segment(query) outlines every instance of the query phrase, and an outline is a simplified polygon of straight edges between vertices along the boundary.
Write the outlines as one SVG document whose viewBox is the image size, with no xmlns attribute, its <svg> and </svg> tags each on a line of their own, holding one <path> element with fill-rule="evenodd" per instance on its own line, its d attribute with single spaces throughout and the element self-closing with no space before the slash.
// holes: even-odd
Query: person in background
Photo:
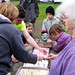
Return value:
<svg viewBox="0 0 75 75">
<path fill-rule="evenodd" d="M 63 20 L 65 21 L 66 30 L 68 31 L 71 36 L 71 37 L 70 41 L 67 45 L 59 54 L 56 58 L 56 59 L 53 60 L 51 64 L 50 69 L 49 75 L 75 75 L 75 0 L 70 1 L 72 0 L 68 0 L 68 2 L 66 1 L 60 5 L 62 10 L 61 12 L 64 16 Z"/>
<path fill-rule="evenodd" d="M 23 20 L 24 20 L 26 14 L 25 14 L 25 9 L 22 6 L 18 5 L 16 7 L 18 8 L 19 11 L 19 14 L 18 17 L 13 22 L 14 26 L 16 26 L 21 31 L 20 33 L 21 33 L 21 36 L 24 43 L 25 45 L 26 49 L 28 45 L 30 44 L 31 46 L 34 47 L 38 49 L 39 48 L 44 53 L 46 52 L 46 49 L 45 48 L 42 48 L 38 46 L 34 39 L 32 38 L 32 36 L 30 36 L 30 33 L 28 33 L 29 30 L 27 30 L 27 27 L 28 25 L 33 25 L 30 22 L 28 22 L 25 24 Z M 14 68 L 17 66 L 18 69 L 20 66 L 24 64 L 18 61 L 14 56 L 12 56 L 13 67 L 11 73 L 13 74 L 13 73 L 15 73 L 17 69 Z M 32 48 L 31 51 L 28 49 L 29 52 L 32 52 Z M 16 62 L 18 62 L 16 63 Z M 19 64 L 17 65 L 17 64 Z M 43 50 L 43 51 L 42 50 Z M 18 66 L 19 65 L 19 66 Z"/>
<path fill-rule="evenodd" d="M 26 22 L 26 28 L 30 36 L 33 37 L 32 33 L 33 29 L 32 28 L 33 24 L 30 22 Z M 25 44 L 25 46 L 28 46 L 29 45 L 27 41 Z"/>
<path fill-rule="evenodd" d="M 38 0 L 25 0 L 23 6 L 26 11 L 26 18 L 25 16 L 24 22 L 28 22 L 35 23 L 36 19 L 36 16 L 37 18 L 39 13 Z"/>
<path fill-rule="evenodd" d="M 19 13 L 19 12 L 16 6 L 10 3 L 2 3 L 0 6 L 0 14 L 4 15 L 4 17 L 4 19 L 2 15 L 1 17 L 3 18 L 0 18 L 0 75 L 6 75 L 9 71 L 11 67 L 11 57 L 12 53 L 15 57 L 15 58 L 22 62 L 35 64 L 37 61 L 37 60 L 41 60 L 44 58 L 42 56 L 38 56 L 27 52 L 25 49 L 24 44 L 21 38 L 19 30 L 14 26 L 13 25 L 11 21 L 12 21 L 16 18 L 18 17 Z M 6 16 L 8 18 L 5 19 Z"/>
<path fill-rule="evenodd" d="M 25 26 L 26 24 L 26 29 L 31 37 L 33 37 L 32 32 L 33 31 L 32 28 L 33 24 L 30 22 L 26 22 Z M 23 42 L 25 42 L 25 46 L 28 46 L 28 43 L 23 35 L 22 36 Z"/>
<path fill-rule="evenodd" d="M 60 53 L 58 52 L 61 52 L 70 41 L 71 35 L 68 34 L 64 32 L 66 31 L 60 26 L 61 25 L 55 24 L 50 28 L 49 33 L 51 36 L 52 37 L 54 38 L 57 43 L 57 44 L 52 47 L 53 50 L 57 53 L 58 53 L 58 54 L 56 54 L 50 53 L 49 55 L 49 59 L 53 59 L 52 60 L 56 58 L 58 55 Z"/>
<path fill-rule="evenodd" d="M 55 14 L 54 8 L 51 6 L 50 6 L 46 8 L 46 12 L 47 18 L 43 20 L 42 28 L 41 35 L 42 40 L 46 42 L 51 42 L 51 38 L 52 39 L 50 35 L 49 36 L 49 31 L 50 27 L 54 24 L 58 24 L 62 26 L 62 25 L 59 19 L 54 16 Z"/>
<path fill-rule="evenodd" d="M 49 35 L 50 34 L 53 39 L 54 37 L 54 40 L 58 43 L 52 47 L 53 50 L 58 53 L 64 49 L 66 45 L 70 42 L 71 35 L 70 35 L 64 32 L 66 31 L 60 26 L 60 25 L 56 24 L 52 25 L 52 26 L 49 31 Z"/>
<path fill-rule="evenodd" d="M 28 31 L 26 30 L 26 26 L 23 20 L 25 16 L 25 11 L 24 8 L 22 6 L 18 5 L 16 7 L 18 8 L 19 11 L 19 14 L 18 17 L 14 21 L 11 22 L 14 24 L 14 26 L 16 26 L 21 32 L 20 32 L 20 35 L 21 35 L 22 39 L 25 44 L 25 47 L 28 49 L 29 52 L 32 52 L 32 48 L 31 51 L 27 48 L 28 45 L 27 45 L 27 43 L 30 44 L 32 47 L 34 47 L 44 53 L 45 55 L 47 51 L 46 50 L 45 48 L 42 48 L 38 46 L 34 39 L 29 35 Z M 20 66 L 17 66 L 19 68 L 20 66 L 23 65 L 21 62 L 19 62 L 19 60 L 18 60 L 14 57 L 14 55 L 12 55 L 12 62 L 15 63 L 13 64 L 12 72 L 11 73 L 15 73 L 16 72 L 16 69 L 14 67 L 17 65 L 16 62 L 18 63 Z M 26 42 L 28 42 L 26 43 Z M 20 65 L 21 64 L 21 65 Z M 15 70 L 14 69 L 15 69 Z"/>
<path fill-rule="evenodd" d="M 26 22 L 26 28 L 28 32 L 31 36 L 32 37 L 33 37 L 32 33 L 33 29 L 32 30 L 33 24 L 30 22 Z"/>
<path fill-rule="evenodd" d="M 23 5 L 24 1 L 25 0 L 18 0 L 20 1 L 19 5 Z"/>
<path fill-rule="evenodd" d="M 22 31 L 21 35 L 22 35 L 23 42 L 26 43 L 26 41 L 32 46 L 44 53 L 46 53 L 46 49 L 44 48 L 39 47 L 37 43 L 35 41 L 29 34 L 26 29 L 25 24 L 23 20 L 25 17 L 25 11 L 23 7 L 19 5 L 15 6 L 18 8 L 19 12 L 19 14 L 17 18 L 13 21 L 12 21 L 14 25 L 15 26 L 21 31 Z M 25 40 L 24 41 L 24 39 L 25 39 Z"/>
<path fill-rule="evenodd" d="M 38 18 L 39 13 L 38 0 L 25 0 L 23 4 L 23 6 L 26 11 L 26 16 L 24 20 L 25 24 L 27 22 L 31 22 L 33 25 L 33 37 L 35 34 L 35 23 L 37 16 Z"/>
</svg>

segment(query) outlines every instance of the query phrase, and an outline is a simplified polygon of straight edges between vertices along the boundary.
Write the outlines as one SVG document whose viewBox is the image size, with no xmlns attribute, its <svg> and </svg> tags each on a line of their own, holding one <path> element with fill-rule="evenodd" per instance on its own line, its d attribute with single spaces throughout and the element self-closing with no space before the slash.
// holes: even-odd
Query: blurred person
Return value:
<svg viewBox="0 0 75 75">
<path fill-rule="evenodd" d="M 35 41 L 29 34 L 26 28 L 26 25 L 23 20 L 24 20 L 25 16 L 25 10 L 22 6 L 18 5 L 16 7 L 18 8 L 19 12 L 19 14 L 17 18 L 13 21 L 12 21 L 14 25 L 15 26 L 21 31 L 20 34 L 24 43 L 25 46 L 29 52 L 32 52 L 32 49 L 28 49 L 27 46 L 29 46 L 29 44 L 33 47 L 34 47 L 39 50 L 45 54 L 46 54 L 46 49 L 44 48 L 39 47 Z M 11 72 L 13 74 L 15 74 L 16 70 L 17 72 L 17 68 L 18 68 L 22 65 L 24 64 L 18 61 L 20 60 L 18 60 L 13 56 L 15 55 L 12 55 L 12 59 L 13 65 Z M 16 69 L 14 68 L 17 67 Z M 15 36 L 16 36 L 16 35 L 15 34 Z M 31 47 L 30 46 L 30 48 L 31 48 Z M 21 64 L 21 65 L 20 66 L 20 64 Z"/>
<path fill-rule="evenodd" d="M 26 29 L 26 25 L 23 20 L 24 20 L 25 16 L 25 10 L 22 6 L 18 5 L 16 7 L 18 8 L 19 12 L 19 14 L 17 18 L 13 21 L 12 21 L 14 25 L 15 26 L 21 31 L 20 34 L 25 45 L 25 47 L 29 45 L 29 44 L 34 47 L 36 48 L 45 54 L 46 53 L 46 49 L 44 48 L 39 47 L 33 38 L 31 37 Z M 24 64 L 22 63 L 13 56 L 15 55 L 12 55 L 12 62 L 14 63 L 11 71 L 13 71 L 10 73 L 14 73 L 14 75 L 17 70 L 17 68 L 18 68 L 22 65 Z M 31 51 L 28 49 L 29 52 L 32 52 L 32 48 Z M 17 67 L 15 70 L 16 65 Z M 21 64 L 21 65 L 20 66 L 20 64 Z"/>
<path fill-rule="evenodd" d="M 58 53 L 58 54 L 56 54 L 51 53 L 47 56 L 50 57 L 47 59 L 52 59 L 52 60 L 56 58 L 58 55 L 60 53 L 58 52 L 61 52 L 70 41 L 71 35 L 70 35 L 64 32 L 66 31 L 60 26 L 61 25 L 55 24 L 50 28 L 49 33 L 51 36 L 52 37 L 54 38 L 57 43 L 56 45 L 53 45 L 52 49 L 57 53 Z"/>
<path fill-rule="evenodd" d="M 39 12 L 38 1 L 39 0 L 25 0 L 23 6 L 26 11 L 26 16 L 24 20 L 26 24 L 26 22 L 28 22 L 35 23 L 36 17 L 38 17 Z"/>
<path fill-rule="evenodd" d="M 26 22 L 26 28 L 28 32 L 31 36 L 32 37 L 33 37 L 32 33 L 33 29 L 32 28 L 33 24 L 30 22 Z"/>
<path fill-rule="evenodd" d="M 66 31 L 60 26 L 61 25 L 55 24 L 53 25 L 52 26 L 49 31 L 49 35 L 50 34 L 53 39 L 54 37 L 54 41 L 55 40 L 57 44 L 52 47 L 53 50 L 58 53 L 64 49 L 66 45 L 70 42 L 70 37 L 72 36 L 64 32 Z"/>
<path fill-rule="evenodd" d="M 19 5 L 23 5 L 24 1 L 25 0 L 18 0 L 20 1 Z"/>
<path fill-rule="evenodd" d="M 26 22 L 26 29 L 31 37 L 33 37 L 32 33 L 33 29 L 32 28 L 33 24 L 30 22 Z M 24 42 L 25 41 L 26 41 L 25 46 L 28 46 L 29 45 L 25 38 L 23 37 L 22 37 Z"/>
<path fill-rule="evenodd" d="M 19 5 L 17 5 L 18 11 L 19 9 L 19 14 L 17 18 L 13 21 L 12 21 L 14 25 L 15 26 L 21 31 L 23 32 L 21 34 L 23 42 L 26 43 L 26 41 L 32 46 L 39 50 L 45 54 L 46 53 L 46 49 L 44 48 L 39 47 L 37 43 L 35 41 L 29 34 L 26 29 L 26 26 L 23 20 L 25 17 L 25 11 L 23 7 Z M 16 36 L 16 35 L 15 34 L 15 36 Z"/>
<path fill-rule="evenodd" d="M 32 33 L 33 29 L 32 28 L 33 24 L 30 22 L 26 22 L 25 26 L 26 24 L 26 29 L 31 37 L 33 37 Z M 24 36 L 22 34 L 22 38 L 25 43 L 25 46 L 28 46 L 29 45 Z"/>
<path fill-rule="evenodd" d="M 38 18 L 39 12 L 38 0 L 25 0 L 23 4 L 23 6 L 26 11 L 26 16 L 24 20 L 25 24 L 27 22 L 31 22 L 33 24 L 33 28 L 32 26 L 33 30 L 33 36 L 35 36 L 35 23 L 37 16 Z"/>
<path fill-rule="evenodd" d="M 66 29 L 69 33 L 71 36 L 71 37 L 70 41 L 67 45 L 59 54 L 56 58 L 56 59 L 53 60 L 51 66 L 50 65 L 50 70 L 49 75 L 75 75 L 75 0 L 70 1 L 72 0 L 68 0 L 68 2 L 66 1 L 60 5 L 62 10 L 61 13 L 63 13 L 64 17 L 63 20 L 64 18 Z"/>
<path fill-rule="evenodd" d="M 49 31 L 50 27 L 54 24 L 58 24 L 62 26 L 62 25 L 59 19 L 54 16 L 55 14 L 54 8 L 51 6 L 50 6 L 46 8 L 46 12 L 47 18 L 43 20 L 42 28 L 41 35 L 42 40 L 46 42 L 51 42 L 51 38 L 52 39 L 50 35 L 49 36 Z"/>
<path fill-rule="evenodd" d="M 24 44 L 22 41 L 19 30 L 14 26 L 13 25 L 11 21 L 12 21 L 16 18 L 18 17 L 19 13 L 19 12 L 16 6 L 13 5 L 9 3 L 2 3 L 0 6 L 0 14 L 5 15 L 0 17 L 3 17 L 1 18 L 0 19 L 0 75 L 6 75 L 9 71 L 11 67 L 11 57 L 12 53 L 15 57 L 15 58 L 22 62 L 29 63 L 33 63 L 34 64 L 38 61 L 36 60 L 41 60 L 44 58 L 42 56 L 38 56 L 33 54 L 28 53 L 25 49 Z"/>
</svg>

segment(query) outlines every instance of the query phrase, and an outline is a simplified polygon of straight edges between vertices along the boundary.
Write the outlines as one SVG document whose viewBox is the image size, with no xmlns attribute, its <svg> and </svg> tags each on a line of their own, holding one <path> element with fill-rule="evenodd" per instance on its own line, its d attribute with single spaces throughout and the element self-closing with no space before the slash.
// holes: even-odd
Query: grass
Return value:
<svg viewBox="0 0 75 75">
<path fill-rule="evenodd" d="M 19 1 L 11 1 L 12 4 L 17 5 L 19 4 Z"/>
<path fill-rule="evenodd" d="M 45 11 L 48 6 L 50 6 L 54 7 L 55 10 L 56 8 L 59 4 L 46 3 L 38 3 L 39 9 L 39 15 L 37 19 L 38 20 L 42 20 L 46 18 L 46 14 Z M 15 2 L 10 2 L 13 3 L 14 5 L 18 5 L 19 3 L 19 1 L 13 1 Z"/>
</svg>

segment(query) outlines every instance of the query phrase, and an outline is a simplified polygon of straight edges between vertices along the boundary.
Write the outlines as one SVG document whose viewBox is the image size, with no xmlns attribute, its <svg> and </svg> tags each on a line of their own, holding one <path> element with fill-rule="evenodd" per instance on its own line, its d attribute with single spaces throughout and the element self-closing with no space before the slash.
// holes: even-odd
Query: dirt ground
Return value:
<svg viewBox="0 0 75 75">
<path fill-rule="evenodd" d="M 36 20 L 35 25 L 35 38 L 40 39 L 41 37 L 41 31 L 42 25 L 42 21 L 38 20 Z"/>
</svg>

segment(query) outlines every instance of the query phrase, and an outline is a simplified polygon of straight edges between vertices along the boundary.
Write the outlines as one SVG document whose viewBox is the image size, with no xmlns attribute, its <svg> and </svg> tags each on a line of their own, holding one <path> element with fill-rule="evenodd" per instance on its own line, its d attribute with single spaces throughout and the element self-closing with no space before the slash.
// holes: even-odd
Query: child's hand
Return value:
<svg viewBox="0 0 75 75">
<path fill-rule="evenodd" d="M 46 60 L 52 59 L 52 60 L 56 58 L 58 55 L 57 55 L 50 53 L 46 59 L 48 59 Z"/>
<path fill-rule="evenodd" d="M 52 41 L 53 40 L 49 39 L 48 38 L 47 43 L 51 43 Z"/>
<path fill-rule="evenodd" d="M 47 49 L 46 48 L 42 48 L 40 46 L 38 50 L 41 51 L 45 56 L 47 53 Z"/>
</svg>

